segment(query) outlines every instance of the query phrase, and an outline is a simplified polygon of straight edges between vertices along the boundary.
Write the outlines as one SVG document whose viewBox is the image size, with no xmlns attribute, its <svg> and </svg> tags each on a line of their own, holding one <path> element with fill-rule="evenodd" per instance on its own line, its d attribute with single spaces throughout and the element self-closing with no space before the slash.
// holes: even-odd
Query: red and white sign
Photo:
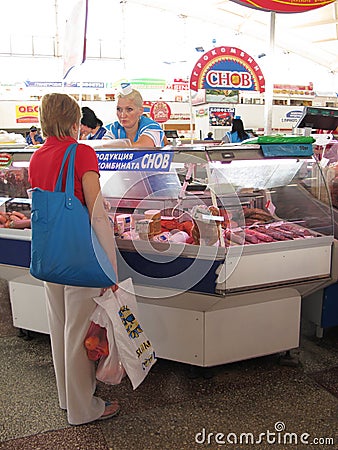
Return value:
<svg viewBox="0 0 338 450">
<path fill-rule="evenodd" d="M 178 91 L 189 90 L 189 84 L 187 80 L 179 79 L 174 79 L 172 83 L 167 83 L 166 88 L 167 89 L 177 90 Z"/>
<path fill-rule="evenodd" d="M 253 58 L 245 52 L 235 47 L 229 47 L 223 46 L 215 48 L 203 54 L 194 67 L 190 79 L 190 89 L 194 91 L 198 91 L 198 89 L 225 90 L 245 90 L 265 92 L 265 79 L 259 66 Z"/>
<path fill-rule="evenodd" d="M 17 104 L 16 107 L 16 123 L 33 123 L 37 124 L 39 121 L 38 115 L 39 109 L 39 105 L 37 104 Z"/>
<path fill-rule="evenodd" d="M 231 0 L 236 3 L 259 10 L 276 12 L 279 13 L 294 13 L 303 12 L 311 10 L 322 7 L 334 2 L 336 0 L 253 0 Z"/>
<path fill-rule="evenodd" d="M 143 107 L 144 113 L 149 114 L 151 109 L 151 107 L 153 103 L 154 102 L 148 101 L 143 101 Z"/>
<path fill-rule="evenodd" d="M 0 153 L 0 167 L 6 167 L 10 165 L 11 165 L 12 161 L 13 158 L 11 154 L 5 153 Z"/>
<path fill-rule="evenodd" d="M 150 110 L 150 115 L 152 119 L 159 123 L 163 123 L 169 120 L 171 115 L 171 111 L 170 107 L 166 102 L 162 101 L 158 101 L 154 103 L 153 103 Z"/>
</svg>

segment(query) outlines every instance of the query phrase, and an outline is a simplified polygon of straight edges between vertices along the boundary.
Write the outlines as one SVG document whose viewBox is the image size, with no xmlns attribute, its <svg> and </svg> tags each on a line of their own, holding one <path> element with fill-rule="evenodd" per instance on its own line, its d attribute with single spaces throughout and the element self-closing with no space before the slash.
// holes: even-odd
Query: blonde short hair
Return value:
<svg viewBox="0 0 338 450">
<path fill-rule="evenodd" d="M 46 94 L 42 97 L 39 112 L 41 127 L 44 137 L 54 136 L 60 139 L 71 135 L 71 128 L 76 123 L 80 123 L 81 113 L 80 107 L 75 99 L 67 94 L 57 93 L 52 93 L 50 94 Z"/>
<path fill-rule="evenodd" d="M 117 96 L 118 100 L 120 98 L 124 98 L 133 101 L 133 102 L 137 107 L 142 108 L 143 108 L 143 99 L 139 91 L 138 91 L 134 89 L 128 94 L 124 94 L 120 92 Z"/>
</svg>

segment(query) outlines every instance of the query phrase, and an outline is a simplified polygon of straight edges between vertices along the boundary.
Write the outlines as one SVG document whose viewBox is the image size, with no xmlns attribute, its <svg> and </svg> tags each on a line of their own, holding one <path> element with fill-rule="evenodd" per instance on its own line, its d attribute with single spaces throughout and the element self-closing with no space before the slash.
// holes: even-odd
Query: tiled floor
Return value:
<svg viewBox="0 0 338 450">
<path fill-rule="evenodd" d="M 0 281 L 0 406 L 1 410 L 0 449 L 7 450 L 106 450 L 110 449 L 119 450 L 129 449 L 145 450 L 160 449 L 181 450 L 226 448 L 234 450 L 243 449 L 284 449 L 338 449 L 338 328 L 333 328 L 325 331 L 324 338 L 320 340 L 303 328 L 300 348 L 292 352 L 299 365 L 281 364 L 279 354 L 216 367 L 212 372 L 192 373 L 188 366 L 170 361 L 159 360 L 143 383 L 134 392 L 127 378 L 118 386 L 98 385 L 98 394 L 105 398 L 118 398 L 121 404 L 121 414 L 113 419 L 75 427 L 68 424 L 64 412 L 58 408 L 57 397 L 48 335 L 36 334 L 31 341 L 18 337 L 18 330 L 13 327 L 6 281 Z M 320 444 L 311 443 L 317 439 L 321 439 Z M 324 441 L 331 437 L 335 442 Z"/>
</svg>

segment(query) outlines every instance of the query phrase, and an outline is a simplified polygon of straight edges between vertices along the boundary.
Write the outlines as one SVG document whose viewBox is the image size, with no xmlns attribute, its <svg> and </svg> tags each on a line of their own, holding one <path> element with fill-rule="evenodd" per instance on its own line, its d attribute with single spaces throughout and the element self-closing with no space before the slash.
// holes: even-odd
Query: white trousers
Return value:
<svg viewBox="0 0 338 450">
<path fill-rule="evenodd" d="M 45 289 L 47 301 L 47 312 L 49 324 L 53 360 L 60 407 L 67 410 L 68 422 L 73 425 L 78 425 L 96 420 L 103 414 L 105 407 L 105 401 L 94 396 L 96 386 L 95 363 L 89 360 L 84 345 L 84 339 L 90 324 L 90 317 L 95 308 L 96 304 L 92 298 L 99 295 L 100 289 L 93 288 L 76 287 L 50 283 L 45 283 Z"/>
</svg>

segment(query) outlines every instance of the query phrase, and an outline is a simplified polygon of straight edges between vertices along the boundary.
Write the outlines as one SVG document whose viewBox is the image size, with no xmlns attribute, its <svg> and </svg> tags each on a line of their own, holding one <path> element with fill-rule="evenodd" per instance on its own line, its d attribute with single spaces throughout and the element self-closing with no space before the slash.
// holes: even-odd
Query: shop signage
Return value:
<svg viewBox="0 0 338 450">
<path fill-rule="evenodd" d="M 169 120 L 171 115 L 171 110 L 169 104 L 163 101 L 157 101 L 152 104 L 150 111 L 150 115 L 152 119 L 159 123 L 163 123 Z"/>
<path fill-rule="evenodd" d="M 203 54 L 194 67 L 190 77 L 190 89 L 194 91 L 200 89 L 256 91 L 265 92 L 265 79 L 259 66 L 253 58 L 245 52 L 235 47 L 227 47 L 223 46 L 215 48 Z"/>
<path fill-rule="evenodd" d="M 38 115 L 38 104 L 17 104 L 16 107 L 16 123 L 37 123 L 39 122 Z"/>
<path fill-rule="evenodd" d="M 0 153 L 0 168 L 3 167 L 7 167 L 11 165 L 12 161 L 12 155 L 11 155 L 7 153 Z"/>
<path fill-rule="evenodd" d="M 126 149 L 122 151 L 96 151 L 99 165 L 99 170 L 120 171 L 133 171 L 168 172 L 170 168 L 173 157 L 173 152 L 143 151 L 130 151 Z"/>
<path fill-rule="evenodd" d="M 280 119 L 281 122 L 284 123 L 297 123 L 301 116 L 302 116 L 303 112 L 302 110 L 291 110 L 286 113 L 285 116 Z"/>
<path fill-rule="evenodd" d="M 275 94 L 281 94 L 286 95 L 284 94 L 293 95 L 315 95 L 315 93 L 313 90 L 313 84 L 311 83 L 308 85 L 301 85 L 279 84 L 274 84 L 273 86 L 273 90 Z"/>
<path fill-rule="evenodd" d="M 199 105 L 205 103 L 206 103 L 206 93 L 205 89 L 199 89 L 197 92 L 191 91 L 191 101 L 192 105 Z"/>
<path fill-rule="evenodd" d="M 180 91 L 185 90 L 189 90 L 189 84 L 187 80 L 179 79 L 174 79 L 172 83 L 168 83 L 166 86 L 166 89 L 170 89 Z"/>
<path fill-rule="evenodd" d="M 143 105 L 144 113 L 148 113 L 146 114 L 150 113 L 151 108 L 152 104 L 152 102 L 150 101 L 143 101 Z"/>
<path fill-rule="evenodd" d="M 200 109 L 196 110 L 196 117 L 203 117 L 208 115 L 208 108 L 198 108 Z"/>
<path fill-rule="evenodd" d="M 46 81 L 25 81 L 25 86 L 27 87 L 40 88 L 60 88 L 64 87 L 79 88 L 85 88 L 100 89 L 105 88 L 105 83 L 103 82 L 78 82 Z"/>
<path fill-rule="evenodd" d="M 182 113 L 175 113 L 171 114 L 170 119 L 170 121 L 185 121 L 190 120 L 190 115 L 189 113 L 185 113 L 181 112 Z"/>
<path fill-rule="evenodd" d="M 309 157 L 313 155 L 313 148 L 312 144 L 300 143 L 286 143 L 282 144 L 261 144 L 261 148 L 264 156 L 267 157 L 304 157 L 308 156 Z"/>
<path fill-rule="evenodd" d="M 239 91 L 237 90 L 211 90 L 207 89 L 206 92 L 206 102 L 209 103 L 238 103 L 239 101 Z"/>
<path fill-rule="evenodd" d="M 282 84 L 275 84 L 273 85 L 274 89 L 283 90 L 296 90 L 309 91 L 313 91 L 313 83 L 311 82 L 307 85 L 300 85 Z"/>
<path fill-rule="evenodd" d="M 253 0 L 231 0 L 237 3 L 249 7 L 260 10 L 281 13 L 294 13 L 303 12 L 311 10 L 322 7 L 334 2 L 336 0 Z"/>
<path fill-rule="evenodd" d="M 136 79 L 130 79 L 130 83 L 134 89 L 164 89 L 166 85 L 166 81 L 164 79 L 150 78 L 138 78 Z"/>
<path fill-rule="evenodd" d="M 134 89 L 158 89 L 162 90 L 166 88 L 166 81 L 165 79 L 153 78 L 133 78 L 128 80 L 128 83 L 131 84 Z M 106 83 L 106 88 L 115 88 L 119 89 L 122 83 L 127 81 L 124 79 L 120 79 L 114 82 Z"/>
<path fill-rule="evenodd" d="M 235 113 L 235 108 L 217 107 L 209 107 L 209 125 L 214 126 L 227 126 L 231 125 L 232 118 L 234 117 Z"/>
</svg>

